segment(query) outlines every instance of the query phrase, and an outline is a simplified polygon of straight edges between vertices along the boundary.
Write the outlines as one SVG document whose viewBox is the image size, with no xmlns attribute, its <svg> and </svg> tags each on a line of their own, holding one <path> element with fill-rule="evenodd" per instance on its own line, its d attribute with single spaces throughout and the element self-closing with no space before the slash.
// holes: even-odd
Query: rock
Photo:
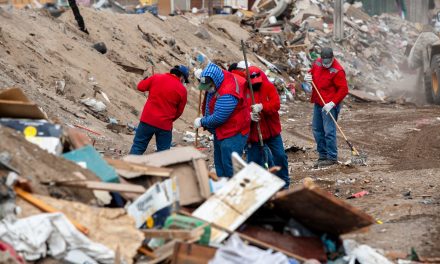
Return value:
<svg viewBox="0 0 440 264">
<path fill-rule="evenodd" d="M 207 40 L 211 39 L 211 37 L 209 33 L 205 28 L 201 27 L 199 27 L 197 31 L 193 34 L 196 36 L 200 38 L 200 39 Z"/>
<path fill-rule="evenodd" d="M 102 54 L 106 54 L 107 52 L 107 48 L 105 44 L 106 43 L 100 42 L 96 43 L 92 46 L 95 50 L 96 50 Z"/>
</svg>

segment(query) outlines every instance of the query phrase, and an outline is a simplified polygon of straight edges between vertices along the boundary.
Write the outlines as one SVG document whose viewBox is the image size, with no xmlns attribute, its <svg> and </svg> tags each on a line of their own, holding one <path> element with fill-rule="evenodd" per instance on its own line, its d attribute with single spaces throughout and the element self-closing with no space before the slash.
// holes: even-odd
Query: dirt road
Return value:
<svg viewBox="0 0 440 264">
<path fill-rule="evenodd" d="M 361 103 L 348 99 L 340 115 L 340 123 L 348 136 L 358 148 L 368 154 L 368 167 L 347 167 L 343 165 L 336 165 L 323 170 L 310 169 L 317 157 L 311 131 L 312 106 L 304 102 L 292 103 L 286 108 L 290 111 L 283 116 L 285 128 L 284 137 L 287 143 L 301 142 L 304 147 L 313 147 L 304 151 L 288 152 L 292 178 L 299 183 L 304 177 L 312 177 L 320 186 L 344 200 L 352 194 L 364 190 L 370 192 L 366 196 L 348 201 L 352 204 L 361 208 L 383 223 L 374 226 L 366 233 L 346 235 L 346 238 L 354 238 L 358 241 L 389 251 L 409 252 L 413 246 L 419 254 L 425 256 L 439 256 L 440 252 L 440 132 L 440 107 L 434 106 L 419 107 L 408 105 L 396 105 Z M 340 162 L 350 159 L 350 152 L 344 140 L 339 138 Z"/>
</svg>

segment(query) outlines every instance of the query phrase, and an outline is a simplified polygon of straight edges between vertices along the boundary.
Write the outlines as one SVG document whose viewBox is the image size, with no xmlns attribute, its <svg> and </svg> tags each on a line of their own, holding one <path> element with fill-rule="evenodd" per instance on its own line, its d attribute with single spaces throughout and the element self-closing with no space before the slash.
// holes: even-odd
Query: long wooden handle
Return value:
<svg viewBox="0 0 440 264">
<path fill-rule="evenodd" d="M 342 129 L 339 125 L 334 117 L 331 112 L 328 112 L 328 113 L 340 132 L 347 143 L 353 152 L 357 155 L 359 155 L 359 153 L 354 147 L 348 140 L 345 134 Z M 312 85 L 322 102 L 325 106 L 326 103 L 323 98 L 313 81 L 312 80 Z"/>
<path fill-rule="evenodd" d="M 256 102 L 255 101 L 254 93 L 251 81 L 250 76 L 247 58 L 245 44 L 243 40 L 241 40 L 241 45 L 245 64 L 246 76 L 247 81 L 249 88 L 252 102 L 253 106 Z M 258 136 L 261 150 L 263 151 L 264 163 L 266 169 L 269 169 L 268 164 L 268 156 L 265 149 L 264 148 L 264 143 L 261 130 L 260 122 L 258 120 L 256 123 Z"/>
<path fill-rule="evenodd" d="M 14 189 L 17 195 L 24 200 L 36 207 L 44 212 L 52 213 L 59 212 L 61 212 L 60 211 L 51 206 L 47 204 L 43 201 L 33 196 L 19 187 L 15 187 Z M 66 216 L 71 223 L 81 232 L 86 235 L 90 234 L 89 233 L 89 229 L 74 220 L 73 220 Z"/>
<path fill-rule="evenodd" d="M 202 96 L 202 92 L 200 89 L 199 94 L 198 107 L 198 111 L 197 118 L 200 117 L 201 111 L 201 106 Z M 195 145 L 196 149 L 198 146 L 198 135 L 199 130 L 200 129 L 196 128 Z"/>
</svg>

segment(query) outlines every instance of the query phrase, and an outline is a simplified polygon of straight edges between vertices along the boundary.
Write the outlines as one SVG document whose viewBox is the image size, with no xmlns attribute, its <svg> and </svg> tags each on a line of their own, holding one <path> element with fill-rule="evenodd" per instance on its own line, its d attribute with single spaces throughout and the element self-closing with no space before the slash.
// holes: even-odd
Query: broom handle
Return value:
<svg viewBox="0 0 440 264">
<path fill-rule="evenodd" d="M 335 124 L 345 140 L 353 152 L 355 152 L 356 155 L 359 155 L 359 153 L 354 147 L 348 140 L 345 134 L 342 129 L 339 125 L 334 117 L 331 112 L 328 112 L 328 113 Z M 316 86 L 314 82 L 312 80 L 312 85 L 322 102 L 325 106 L 326 103 L 323 98 Z"/>
<path fill-rule="evenodd" d="M 201 111 L 201 104 L 202 96 L 202 92 L 200 89 L 199 93 L 198 108 L 198 112 L 197 117 L 200 117 Z M 195 145 L 196 149 L 198 146 L 198 135 L 199 130 L 200 129 L 196 128 L 196 132 Z"/>
<path fill-rule="evenodd" d="M 244 61 L 245 61 L 246 73 L 247 80 L 249 87 L 249 91 L 250 89 L 252 103 L 253 105 L 255 104 L 255 100 L 254 93 L 251 81 L 250 76 L 247 58 L 245 45 L 243 40 L 241 40 L 241 45 L 243 53 Z M 257 130 L 260 146 L 263 152 L 264 160 L 266 169 L 270 169 L 268 167 L 268 156 L 264 148 L 264 143 L 261 130 L 260 121 L 256 122 Z"/>
</svg>

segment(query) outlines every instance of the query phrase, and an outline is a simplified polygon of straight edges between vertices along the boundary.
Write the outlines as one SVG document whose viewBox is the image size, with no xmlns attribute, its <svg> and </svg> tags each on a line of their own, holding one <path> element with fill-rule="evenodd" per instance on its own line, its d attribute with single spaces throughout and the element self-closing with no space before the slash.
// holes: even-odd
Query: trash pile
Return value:
<svg viewBox="0 0 440 264">
<path fill-rule="evenodd" d="M 140 156 L 130 155 L 117 159 L 102 156 L 94 147 L 89 137 L 77 128 L 67 128 L 49 121 L 44 112 L 17 87 L 0 92 L 0 260 L 6 260 L 10 263 L 24 263 L 47 259 L 72 263 L 228 263 L 366 263 L 373 258 L 378 263 L 392 263 L 372 247 L 349 240 L 342 240 L 341 235 L 368 227 L 376 222 L 372 217 L 321 189 L 308 177 L 302 184 L 280 192 L 285 183 L 273 174 L 254 163 L 248 164 L 237 155 L 233 155 L 234 176 L 230 179 L 219 178 L 208 170 L 206 155 L 191 147 L 176 147 L 166 151 Z"/>
<path fill-rule="evenodd" d="M 360 90 L 370 92 L 375 100 L 382 101 L 387 98 L 387 82 L 397 80 L 402 78 L 401 68 L 406 69 L 406 53 L 419 35 L 421 28 L 416 25 L 402 19 L 396 15 L 385 14 L 372 17 L 362 11 L 362 4 L 358 2 L 352 5 L 344 3 L 344 38 L 338 42 L 333 40 L 333 9 L 331 1 L 317 0 L 300 0 L 294 1 L 283 0 L 279 1 L 257 1 L 253 7 L 254 15 L 250 17 L 244 17 L 241 24 L 253 32 L 247 44 L 258 56 L 259 61 L 264 64 L 275 73 L 283 73 L 283 79 L 285 83 L 293 84 L 298 91 L 301 86 L 303 73 L 311 67 L 311 63 L 318 57 L 322 47 L 329 46 L 333 47 L 336 57 L 344 67 L 351 90 Z"/>
</svg>

